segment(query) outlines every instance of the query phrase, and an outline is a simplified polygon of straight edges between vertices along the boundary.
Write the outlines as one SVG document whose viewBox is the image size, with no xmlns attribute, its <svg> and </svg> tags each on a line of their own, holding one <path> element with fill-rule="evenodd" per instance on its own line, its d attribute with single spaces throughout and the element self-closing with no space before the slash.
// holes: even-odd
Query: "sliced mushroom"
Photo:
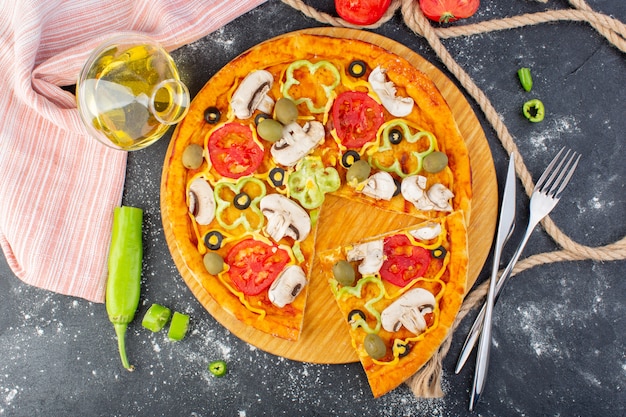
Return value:
<svg viewBox="0 0 626 417">
<path fill-rule="evenodd" d="M 215 216 L 216 204 L 212 187 L 204 178 L 198 177 L 191 182 L 188 189 L 188 205 L 189 211 L 194 217 L 197 223 L 201 225 L 206 225 L 212 222 Z"/>
<path fill-rule="evenodd" d="M 412 112 L 414 101 L 411 97 L 396 97 L 396 88 L 393 82 L 387 80 L 384 70 L 378 65 L 369 75 L 368 80 L 374 90 L 380 99 L 382 104 L 391 115 L 398 117 L 404 117 Z"/>
<path fill-rule="evenodd" d="M 437 183 L 430 187 L 427 193 L 428 198 L 433 202 L 436 207 L 435 210 L 442 211 L 452 211 L 452 207 L 449 200 L 455 196 L 449 189 L 442 184 Z"/>
<path fill-rule="evenodd" d="M 368 178 L 362 190 L 362 193 L 378 200 L 389 200 L 394 196 L 396 189 L 396 184 L 392 176 L 387 172 L 381 171 L 374 174 Z"/>
<path fill-rule="evenodd" d="M 230 103 L 236 117 L 240 119 L 246 119 L 252 116 L 256 108 L 268 113 L 272 110 L 274 102 L 267 94 L 272 86 L 274 80 L 272 74 L 265 70 L 255 70 L 247 75 L 243 80 L 233 95 Z"/>
<path fill-rule="evenodd" d="M 449 203 L 449 199 L 455 195 L 449 189 L 442 184 L 438 183 L 430 187 L 430 189 L 426 190 L 427 182 L 426 176 L 414 175 L 405 178 L 401 184 L 401 193 L 406 200 L 414 204 L 418 210 L 428 211 L 432 210 L 439 211 L 452 211 L 452 207 Z"/>
<path fill-rule="evenodd" d="M 305 126 L 301 126 L 296 122 L 290 123 L 283 128 L 283 134 L 282 138 L 272 145 L 271 153 L 275 161 L 281 165 L 290 167 L 296 165 L 298 161 L 308 154 L 324 140 L 325 136 L 325 132 L 324 125 L 317 121 L 306 122 Z"/>
<path fill-rule="evenodd" d="M 286 267 L 271 285 L 268 294 L 269 300 L 277 307 L 282 308 L 286 305 L 292 303 L 306 285 L 307 283 L 306 275 L 300 266 L 294 265 Z"/>
<path fill-rule="evenodd" d="M 351 262 L 356 261 L 361 261 L 358 267 L 358 270 L 361 275 L 372 275 L 378 273 L 384 261 L 383 248 L 383 240 L 376 240 L 364 243 L 353 246 L 353 248 L 347 252 L 346 257 L 347 261 Z"/>
<path fill-rule="evenodd" d="M 309 215 L 302 207 L 292 200 L 280 194 L 269 194 L 262 198 L 260 202 L 260 209 L 267 219 L 267 224 L 265 228 L 266 233 L 272 237 L 277 242 L 286 236 L 291 237 L 297 241 L 302 241 L 309 235 L 311 228 L 311 224 Z"/>
<path fill-rule="evenodd" d="M 418 228 L 408 231 L 412 236 L 417 239 L 427 241 L 435 238 L 441 234 L 442 228 L 439 223 L 431 222 L 422 225 Z"/>
<path fill-rule="evenodd" d="M 433 312 L 435 307 L 436 301 L 434 295 L 427 290 L 420 288 L 415 288 L 408 291 L 381 312 L 381 320 L 383 328 L 390 332 L 396 332 L 403 326 L 412 333 L 419 334 L 426 330 L 427 326 L 424 316 L 425 314 Z"/>
</svg>

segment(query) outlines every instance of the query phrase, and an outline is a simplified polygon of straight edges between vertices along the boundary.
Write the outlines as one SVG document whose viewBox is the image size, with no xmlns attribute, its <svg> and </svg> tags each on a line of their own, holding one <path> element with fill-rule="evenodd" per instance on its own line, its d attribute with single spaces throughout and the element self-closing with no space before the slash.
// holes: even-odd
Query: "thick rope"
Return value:
<svg viewBox="0 0 626 417">
<path fill-rule="evenodd" d="M 412 31 L 426 39 L 441 61 L 475 100 L 496 132 L 499 139 L 507 153 L 516 152 L 515 169 L 527 195 L 531 196 L 534 186 L 533 180 L 511 135 L 488 98 L 454 59 L 442 43 L 441 39 L 470 35 L 560 21 L 574 21 L 587 22 L 620 51 L 626 52 L 626 25 L 618 20 L 600 13 L 595 12 L 582 0 L 568 0 L 575 9 L 547 11 L 511 17 L 462 26 L 455 26 L 444 28 L 434 28 L 429 20 L 423 14 L 416 0 L 394 0 L 389 9 L 378 23 L 368 26 L 355 26 L 337 17 L 321 12 L 299 0 L 281 0 L 285 3 L 299 10 L 309 17 L 333 26 L 365 29 L 371 29 L 379 27 L 392 18 L 399 7 L 405 23 Z M 558 262 L 584 260 L 601 261 L 613 261 L 626 259 L 626 236 L 616 242 L 600 247 L 590 247 L 575 242 L 558 228 L 549 216 L 542 221 L 542 225 L 546 231 L 563 250 L 536 254 L 520 261 L 512 272 L 512 276 L 539 265 Z M 442 363 L 451 345 L 452 336 L 460 323 L 469 312 L 483 303 L 488 289 L 488 282 L 483 282 L 467 295 L 448 336 L 436 354 L 407 383 L 417 397 L 443 397 L 441 383 Z"/>
</svg>

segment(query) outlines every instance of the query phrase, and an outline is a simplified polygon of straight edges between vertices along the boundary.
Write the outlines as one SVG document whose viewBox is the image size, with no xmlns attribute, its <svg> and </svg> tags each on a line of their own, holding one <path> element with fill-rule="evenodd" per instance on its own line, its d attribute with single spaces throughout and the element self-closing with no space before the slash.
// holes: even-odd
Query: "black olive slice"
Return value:
<svg viewBox="0 0 626 417">
<path fill-rule="evenodd" d="M 407 356 L 411 350 L 411 345 L 407 344 L 400 344 L 398 345 L 399 351 L 398 357 L 401 358 Z"/>
<path fill-rule="evenodd" d="M 443 246 L 439 246 L 438 248 L 432 250 L 431 253 L 434 259 L 442 259 L 446 257 L 447 251 Z"/>
<path fill-rule="evenodd" d="M 206 247 L 211 250 L 219 250 L 221 246 L 223 240 L 223 236 L 219 231 L 213 230 L 214 231 L 209 231 L 204 237 L 204 242 Z"/>
<path fill-rule="evenodd" d="M 390 130 L 388 134 L 389 142 L 392 144 L 398 144 L 402 141 L 403 137 L 403 132 L 399 129 L 395 129 L 395 128 Z"/>
<path fill-rule="evenodd" d="M 360 310 L 356 309 L 353 310 L 348 313 L 348 322 L 351 323 L 356 319 L 356 316 L 358 316 L 362 318 L 364 320 L 366 320 L 366 317 L 364 312 Z"/>
<path fill-rule="evenodd" d="M 257 124 L 257 127 L 259 123 L 264 120 L 268 119 L 272 119 L 273 118 L 269 115 L 265 113 L 260 113 L 256 115 L 254 121 L 256 126 Z"/>
<path fill-rule="evenodd" d="M 276 187 L 280 187 L 284 184 L 285 176 L 285 171 L 283 168 L 279 167 L 275 167 L 270 171 L 269 175 L 269 179 L 274 186 Z"/>
<path fill-rule="evenodd" d="M 346 168 L 348 168 L 353 165 L 356 161 L 360 160 L 360 156 L 358 152 L 354 150 L 347 150 L 342 156 L 342 165 Z"/>
<path fill-rule="evenodd" d="M 205 110 L 204 114 L 204 118 L 206 122 L 210 124 L 214 124 L 218 123 L 221 117 L 221 113 L 217 107 L 209 107 Z"/>
<path fill-rule="evenodd" d="M 360 60 L 356 60 L 351 62 L 348 68 L 348 71 L 350 75 L 357 78 L 361 77 L 365 74 L 367 69 L 367 65 L 364 61 Z"/>
<path fill-rule="evenodd" d="M 235 208 L 240 209 L 238 210 L 243 210 L 247 209 L 250 205 L 251 204 L 251 200 L 250 196 L 246 193 L 244 192 L 240 192 L 235 196 L 233 201 Z"/>
</svg>

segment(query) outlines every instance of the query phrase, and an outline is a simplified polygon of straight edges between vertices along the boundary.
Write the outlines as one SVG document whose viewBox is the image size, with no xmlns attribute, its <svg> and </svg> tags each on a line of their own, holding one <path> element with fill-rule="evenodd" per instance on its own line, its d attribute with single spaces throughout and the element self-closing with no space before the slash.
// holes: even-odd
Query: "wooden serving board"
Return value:
<svg viewBox="0 0 626 417">
<path fill-rule="evenodd" d="M 314 259 L 302 334 L 298 341 L 293 342 L 270 336 L 242 323 L 222 308 L 191 275 L 177 249 L 167 215 L 167 211 L 162 209 L 165 236 L 173 258 L 183 278 L 195 296 L 213 317 L 239 338 L 267 352 L 290 359 L 305 362 L 332 364 L 354 362 L 358 361 L 349 337 L 347 325 L 334 300 L 325 279 L 319 275 L 318 259 Z M 423 58 L 405 46 L 392 40 L 370 32 L 343 28 L 315 28 L 296 32 L 362 40 L 382 47 L 404 58 L 431 78 L 449 104 L 468 147 L 472 171 L 473 193 L 471 216 L 469 227 L 469 272 L 467 288 L 471 288 L 482 268 L 491 247 L 497 217 L 498 201 L 497 184 L 493 160 L 483 131 L 471 107 L 457 87 L 439 70 Z M 323 205 L 319 222 L 316 243 L 317 252 L 418 223 L 416 218 L 406 215 L 382 212 L 378 215 L 368 206 L 329 195 Z M 293 32 L 282 36 L 293 36 Z"/>
</svg>

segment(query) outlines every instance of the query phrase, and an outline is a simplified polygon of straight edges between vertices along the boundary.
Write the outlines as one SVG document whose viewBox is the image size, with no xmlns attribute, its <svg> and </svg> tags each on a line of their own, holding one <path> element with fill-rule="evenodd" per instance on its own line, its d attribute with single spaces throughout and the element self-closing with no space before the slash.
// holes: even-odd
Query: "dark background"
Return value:
<svg viewBox="0 0 626 417">
<path fill-rule="evenodd" d="M 130 154 L 123 203 L 144 208 L 144 269 L 140 309 L 127 334 L 127 353 L 137 369 L 129 374 L 120 365 L 115 336 L 103 305 L 48 292 L 22 284 L 0 258 L 0 416 L 363 416 L 457 416 L 473 414 L 467 411 L 475 356 L 458 376 L 452 370 L 475 311 L 460 325 L 444 365 L 443 383 L 444 399 L 416 399 L 405 385 L 379 399 L 373 399 L 360 364 L 318 365 L 291 361 L 262 351 L 234 337 L 207 313 L 186 287 L 170 256 L 163 233 L 159 207 L 161 169 L 170 135 L 149 148 Z M 573 180 L 552 216 L 559 227 L 576 241 L 589 246 L 604 246 L 626 235 L 625 163 L 626 115 L 626 61 L 623 54 L 585 22 L 561 22 L 445 40 L 444 45 L 490 99 L 510 131 L 535 181 L 557 150 L 566 145 L 584 154 Z M 626 263 L 579 261 L 538 266 L 513 278 L 495 310 L 492 354 L 488 385 L 474 415 L 488 416 L 626 416 L 626 307 Z M 271 0 L 214 33 L 172 53 L 193 96 L 222 65 L 255 44 L 285 32 L 322 25 L 277 0 Z M 191 329 L 184 341 L 169 343 L 165 331 L 154 335 L 140 326 L 140 318 L 154 302 L 191 315 Z M 528 0 L 484 0 L 477 14 L 464 23 L 569 7 L 565 0 L 551 0 L 546 4 Z M 448 74 L 425 40 L 407 29 L 399 13 L 375 32 L 404 43 Z M 489 142 L 499 181 L 504 178 L 507 156 L 492 128 L 474 105 Z M 521 104 L 532 96 L 544 101 L 548 114 L 542 123 L 531 124 L 520 113 Z M 626 3 L 622 0 L 588 0 L 592 9 L 626 21 Z M 534 233 L 522 257 L 559 248 L 541 228 Z M 531 94 L 521 90 L 515 73 L 520 66 L 532 67 L 535 85 Z M 513 240 L 520 239 L 527 220 L 528 198 L 518 192 L 518 228 Z M 217 380 L 206 369 L 209 361 L 225 358 L 229 367 L 227 376 Z M 319 10 L 334 13 L 333 1 L 308 1 Z M 479 278 L 479 283 L 489 277 L 489 260 Z M 504 258 L 509 259 L 513 248 L 508 246 Z"/>
</svg>

